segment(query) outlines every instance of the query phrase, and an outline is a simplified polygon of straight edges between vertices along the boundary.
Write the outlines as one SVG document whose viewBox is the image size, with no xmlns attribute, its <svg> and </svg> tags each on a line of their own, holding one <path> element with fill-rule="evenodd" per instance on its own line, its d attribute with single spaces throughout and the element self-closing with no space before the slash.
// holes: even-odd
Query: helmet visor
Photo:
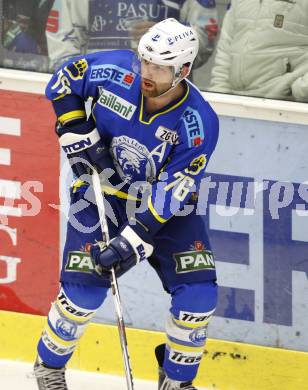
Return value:
<svg viewBox="0 0 308 390">
<path fill-rule="evenodd" d="M 136 57 L 133 64 L 133 71 L 138 74 L 139 74 L 142 79 L 150 81 L 155 83 L 162 84 L 172 84 L 175 74 L 173 66 L 169 66 L 159 65 L 152 62 L 146 60 L 142 58 L 142 59 Z"/>
</svg>

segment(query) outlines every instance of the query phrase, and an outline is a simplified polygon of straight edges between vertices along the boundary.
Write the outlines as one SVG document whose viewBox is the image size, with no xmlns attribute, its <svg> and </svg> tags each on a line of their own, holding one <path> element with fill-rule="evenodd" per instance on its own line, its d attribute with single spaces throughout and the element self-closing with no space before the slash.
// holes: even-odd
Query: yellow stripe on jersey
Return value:
<svg viewBox="0 0 308 390">
<path fill-rule="evenodd" d="M 133 196 L 122 191 L 117 190 L 115 187 L 108 186 L 102 185 L 101 188 L 102 192 L 103 192 L 109 195 L 113 195 L 121 199 L 123 199 L 135 201 L 140 202 L 141 200 L 136 197 Z M 84 186 L 88 186 L 89 184 L 79 179 L 78 179 L 73 183 L 72 188 L 73 193 L 77 193 L 76 192 L 80 187 Z"/>
<path fill-rule="evenodd" d="M 72 185 L 72 192 L 75 193 L 76 193 L 77 190 L 81 187 L 85 185 L 89 185 L 83 181 L 79 179 L 77 179 Z"/>
<path fill-rule="evenodd" d="M 113 195 L 121 199 L 131 200 L 140 202 L 141 200 L 133 196 L 122 191 L 119 191 L 112 187 L 102 185 L 101 188 L 103 192 L 109 195 Z"/>
<path fill-rule="evenodd" d="M 161 223 L 164 223 L 168 221 L 168 219 L 165 219 L 160 216 L 156 211 L 154 208 L 153 203 L 152 205 L 151 194 L 148 198 L 148 205 L 149 209 L 155 218 L 157 220 Z"/>
<path fill-rule="evenodd" d="M 167 113 L 177 108 L 178 107 L 186 100 L 189 93 L 190 89 L 189 85 L 187 83 L 187 90 L 185 94 L 181 100 L 174 105 L 167 109 L 154 115 L 147 121 L 143 120 L 144 102 L 144 97 L 142 93 L 141 104 L 141 105 L 139 117 L 139 121 L 144 124 L 151 124 L 155 118 L 159 116 Z"/>
<path fill-rule="evenodd" d="M 55 101 L 59 100 L 64 97 L 67 96 L 66 94 L 62 94 L 53 99 L 53 101 Z"/>
<path fill-rule="evenodd" d="M 69 121 L 82 118 L 86 118 L 86 112 L 83 110 L 76 110 L 69 112 L 62 115 L 57 118 L 62 125 Z"/>
</svg>

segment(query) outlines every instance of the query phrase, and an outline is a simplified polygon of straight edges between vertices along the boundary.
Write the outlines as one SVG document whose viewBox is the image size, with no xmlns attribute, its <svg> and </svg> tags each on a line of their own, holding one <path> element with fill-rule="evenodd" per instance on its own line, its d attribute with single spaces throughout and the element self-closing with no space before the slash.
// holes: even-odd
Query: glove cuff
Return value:
<svg viewBox="0 0 308 390">
<path fill-rule="evenodd" d="M 133 249 L 135 253 L 137 259 L 137 263 L 143 260 L 144 260 L 152 255 L 154 248 L 154 246 L 146 242 L 128 225 L 126 225 L 124 229 L 121 231 L 120 235 L 126 239 L 129 243 Z"/>
<path fill-rule="evenodd" d="M 100 140 L 100 136 L 96 128 L 90 132 L 86 134 L 80 134 L 69 132 L 62 135 L 59 139 L 60 144 L 62 148 L 66 154 L 71 154 L 79 152 L 89 148 L 95 144 Z"/>
</svg>

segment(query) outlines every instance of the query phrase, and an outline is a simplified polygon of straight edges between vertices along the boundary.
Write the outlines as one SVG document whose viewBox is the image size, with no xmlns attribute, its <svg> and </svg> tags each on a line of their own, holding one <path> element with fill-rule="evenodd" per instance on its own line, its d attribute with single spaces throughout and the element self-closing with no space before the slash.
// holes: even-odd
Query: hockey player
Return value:
<svg viewBox="0 0 308 390">
<path fill-rule="evenodd" d="M 65 367 L 90 320 L 104 301 L 110 284 L 110 271 L 113 266 L 119 276 L 141 261 L 148 261 L 160 277 L 163 287 L 171 296 L 171 308 L 166 324 L 167 342 L 157 347 L 155 351 L 159 366 L 159 390 L 196 390 L 192 383 L 196 375 L 204 349 L 207 327 L 215 309 L 217 298 L 216 271 L 203 216 L 198 215 L 193 205 L 196 200 L 200 183 L 218 139 L 218 120 L 215 113 L 194 85 L 186 80 L 198 51 L 198 38 L 195 31 L 173 19 L 166 19 L 152 27 L 142 37 L 138 46 L 138 60 L 134 52 L 127 50 L 92 53 L 65 63 L 53 76 L 47 87 L 46 94 L 53 104 L 58 120 L 56 130 L 61 146 L 66 153 L 77 179 L 71 190 L 71 204 L 61 275 L 61 290 L 49 313 L 47 323 L 38 345 L 38 355 L 34 370 L 40 390 L 67 389 L 65 378 Z M 100 171 L 104 192 L 118 226 L 108 219 L 109 232 L 112 239 L 107 246 L 101 243 L 103 239 L 99 224 L 98 211 L 93 198 L 89 168 L 94 165 Z M 130 215 L 130 202 L 143 202 L 145 195 L 147 199 L 146 207 L 140 207 L 134 215 Z M 92 115 L 87 119 L 85 109 L 85 100 L 92 96 Z M 147 182 L 150 191 L 143 191 Z"/>
</svg>

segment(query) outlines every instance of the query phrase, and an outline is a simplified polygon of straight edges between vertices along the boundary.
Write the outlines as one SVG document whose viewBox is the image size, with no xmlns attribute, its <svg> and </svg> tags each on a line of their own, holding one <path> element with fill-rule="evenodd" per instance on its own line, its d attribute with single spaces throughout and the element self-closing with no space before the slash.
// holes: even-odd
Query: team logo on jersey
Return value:
<svg viewBox="0 0 308 390">
<path fill-rule="evenodd" d="M 88 64 L 86 60 L 87 59 L 81 59 L 79 60 L 74 62 L 66 66 L 65 69 L 72 79 L 75 80 L 81 79 L 85 76 L 84 75 L 88 68 Z"/>
<path fill-rule="evenodd" d="M 97 65 L 91 66 L 90 81 L 103 81 L 108 80 L 113 83 L 118 85 L 126 89 L 130 89 L 135 79 L 136 74 L 124 68 L 111 64 L 106 64 L 102 65 Z"/>
<path fill-rule="evenodd" d="M 71 272 L 75 272 L 92 273 L 95 269 L 95 265 L 89 253 L 78 251 L 74 251 L 76 252 L 69 252 L 68 255 L 68 259 L 65 267 L 66 271 Z"/>
<path fill-rule="evenodd" d="M 178 274 L 191 272 L 209 270 L 215 270 L 215 265 L 213 257 L 212 252 L 204 248 L 199 250 L 194 250 L 173 254 L 173 257 L 176 263 L 176 272 Z"/>
<path fill-rule="evenodd" d="M 187 135 L 188 141 L 190 147 L 197 146 L 198 146 L 203 142 L 204 136 L 203 123 L 201 119 L 200 115 L 198 111 L 190 107 L 187 107 L 182 117 L 185 127 Z"/>
<path fill-rule="evenodd" d="M 164 142 L 166 142 L 172 145 L 175 145 L 179 144 L 179 136 L 176 131 L 171 130 L 163 126 L 159 126 L 156 131 L 154 136 Z"/>
<path fill-rule="evenodd" d="M 130 183 L 134 181 L 144 181 L 153 182 L 156 176 L 156 168 L 155 163 L 147 147 L 136 140 L 127 136 L 122 136 L 118 137 L 114 137 L 112 141 L 110 150 L 118 173 L 122 179 Z"/>
<path fill-rule="evenodd" d="M 129 120 L 131 119 L 137 107 L 131 103 L 115 94 L 102 88 L 100 88 L 100 96 L 98 100 L 99 104 L 114 112 L 118 115 L 124 119 Z"/>
</svg>

